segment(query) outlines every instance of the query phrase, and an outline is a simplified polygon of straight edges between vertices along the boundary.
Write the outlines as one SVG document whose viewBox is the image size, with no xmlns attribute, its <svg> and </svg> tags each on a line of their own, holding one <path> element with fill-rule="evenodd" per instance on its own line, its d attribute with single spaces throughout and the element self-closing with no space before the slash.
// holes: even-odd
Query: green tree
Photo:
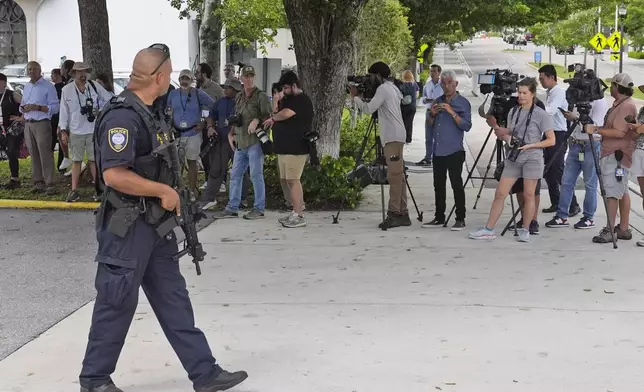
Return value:
<svg viewBox="0 0 644 392">
<path fill-rule="evenodd" d="M 401 71 L 407 66 L 413 43 L 413 38 L 409 28 L 406 14 L 408 10 L 397 0 L 370 0 L 363 10 L 358 27 L 356 48 L 357 56 L 353 71 L 358 74 L 364 73 L 370 65 L 377 61 L 382 61 L 388 64 L 393 72 Z"/>
<path fill-rule="evenodd" d="M 311 98 L 315 112 L 313 128 L 319 132 L 318 153 L 322 156 L 328 155 L 335 158 L 339 157 L 341 116 L 346 96 L 345 89 L 347 76 L 354 56 L 354 48 L 360 16 L 368 0 L 283 0 L 288 22 L 292 34 L 299 75 L 304 89 Z"/>
<path fill-rule="evenodd" d="M 627 14 L 625 21 L 624 26 L 632 45 L 640 52 L 644 46 L 644 0 L 632 0 L 628 3 Z"/>
<path fill-rule="evenodd" d="M 255 0 L 251 1 L 235 0 L 170 0 L 171 5 L 180 11 L 180 17 L 184 18 L 194 11 L 197 15 L 197 19 L 200 24 L 200 43 L 201 61 L 208 63 L 216 70 L 221 69 L 220 58 L 220 46 L 222 38 L 222 29 L 225 28 L 225 38 L 228 43 L 236 43 L 248 47 L 256 44 L 261 50 L 265 50 L 266 44 L 273 43 L 278 28 L 286 26 L 286 20 L 282 2 L 272 0 Z M 218 79 L 220 72 L 215 72 L 214 76 Z"/>
</svg>

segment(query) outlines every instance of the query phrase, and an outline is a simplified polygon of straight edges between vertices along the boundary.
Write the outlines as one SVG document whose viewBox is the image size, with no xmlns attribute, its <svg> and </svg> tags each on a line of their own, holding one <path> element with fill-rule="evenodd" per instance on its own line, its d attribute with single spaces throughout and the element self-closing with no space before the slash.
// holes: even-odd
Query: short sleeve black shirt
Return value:
<svg viewBox="0 0 644 392">
<path fill-rule="evenodd" d="M 304 155 L 309 154 L 309 143 L 303 136 L 312 130 L 313 116 L 314 112 L 312 102 L 308 96 L 304 93 L 293 95 L 285 96 L 280 104 L 280 110 L 287 108 L 295 112 L 295 115 L 288 119 L 283 121 L 278 121 L 274 123 L 272 132 L 275 154 L 294 155 Z"/>
<path fill-rule="evenodd" d="M 148 155 L 152 152 L 153 147 L 151 138 L 143 120 L 134 110 L 127 108 L 116 108 L 107 112 L 96 130 L 95 141 L 97 156 L 97 162 L 102 171 L 115 167 L 126 167 L 134 169 L 135 165 L 135 159 L 138 157 Z"/>
</svg>

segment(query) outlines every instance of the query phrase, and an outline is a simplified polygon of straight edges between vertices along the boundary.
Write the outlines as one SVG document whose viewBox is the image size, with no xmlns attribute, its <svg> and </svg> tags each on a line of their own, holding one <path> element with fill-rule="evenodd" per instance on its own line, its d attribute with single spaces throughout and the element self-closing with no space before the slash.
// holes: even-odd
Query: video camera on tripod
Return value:
<svg viewBox="0 0 644 392">
<path fill-rule="evenodd" d="M 488 114 L 493 115 L 499 125 L 506 125 L 508 102 L 512 96 L 518 91 L 517 82 L 525 76 L 514 73 L 509 69 L 491 69 L 478 76 L 478 82 L 480 85 L 480 91 L 483 95 L 492 93 L 493 97 L 491 103 L 491 110 Z"/>
<path fill-rule="evenodd" d="M 597 78 L 592 69 L 586 69 L 583 64 L 576 63 L 568 67 L 568 72 L 575 72 L 572 78 L 564 79 L 564 83 L 568 83 L 569 87 L 566 91 L 566 99 L 568 103 L 575 106 L 579 114 L 579 122 L 585 125 L 592 123 L 589 114 L 591 110 L 590 102 L 604 98 L 604 92 L 608 87 L 601 78 Z"/>
<path fill-rule="evenodd" d="M 368 101 L 374 97 L 376 90 L 380 85 L 375 78 L 368 74 L 367 75 L 359 76 L 351 75 L 347 77 L 348 84 L 347 89 L 347 94 L 349 91 L 349 87 L 356 87 L 360 96 L 364 101 Z"/>
</svg>

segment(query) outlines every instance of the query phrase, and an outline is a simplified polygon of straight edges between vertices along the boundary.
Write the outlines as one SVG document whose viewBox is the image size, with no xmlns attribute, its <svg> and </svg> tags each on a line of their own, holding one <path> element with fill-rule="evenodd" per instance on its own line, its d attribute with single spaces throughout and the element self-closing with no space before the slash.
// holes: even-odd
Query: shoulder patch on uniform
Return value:
<svg viewBox="0 0 644 392">
<path fill-rule="evenodd" d="M 108 140 L 110 148 L 114 151 L 118 153 L 122 152 L 128 144 L 129 139 L 128 130 L 123 128 L 111 128 L 108 132 Z"/>
</svg>

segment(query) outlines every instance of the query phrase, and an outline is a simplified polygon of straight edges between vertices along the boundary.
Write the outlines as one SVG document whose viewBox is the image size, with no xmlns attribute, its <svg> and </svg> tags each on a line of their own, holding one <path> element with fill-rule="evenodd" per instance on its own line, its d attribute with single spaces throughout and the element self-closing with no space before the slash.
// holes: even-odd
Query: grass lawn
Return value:
<svg viewBox="0 0 644 392">
<path fill-rule="evenodd" d="M 71 177 L 65 177 L 55 172 L 55 184 L 56 194 L 51 196 L 40 194 L 32 194 L 30 191 L 33 185 L 31 178 L 31 158 L 19 159 L 21 188 L 13 190 L 0 189 L 0 199 L 32 200 L 64 201 L 71 188 Z M 88 169 L 81 179 L 81 183 L 78 190 L 81 195 L 81 201 L 86 202 L 93 202 L 92 196 L 94 192 L 93 184 L 91 182 L 91 176 Z M 9 164 L 7 160 L 0 161 L 0 183 L 4 184 L 9 180 L 10 176 Z M 57 162 L 57 153 L 54 153 L 54 162 Z"/>
<path fill-rule="evenodd" d="M 557 64 L 553 64 L 557 72 L 558 77 L 566 78 L 570 78 L 574 75 L 574 71 L 569 73 L 563 66 Z M 637 87 L 634 90 L 633 98 L 644 100 L 644 94 Z M 610 78 L 603 78 L 604 82 L 610 87 Z M 530 62 L 529 64 L 535 67 L 539 68 L 539 63 Z M 606 94 L 610 94 L 609 90 L 606 90 Z M 542 63 L 543 66 L 547 63 Z"/>
</svg>

